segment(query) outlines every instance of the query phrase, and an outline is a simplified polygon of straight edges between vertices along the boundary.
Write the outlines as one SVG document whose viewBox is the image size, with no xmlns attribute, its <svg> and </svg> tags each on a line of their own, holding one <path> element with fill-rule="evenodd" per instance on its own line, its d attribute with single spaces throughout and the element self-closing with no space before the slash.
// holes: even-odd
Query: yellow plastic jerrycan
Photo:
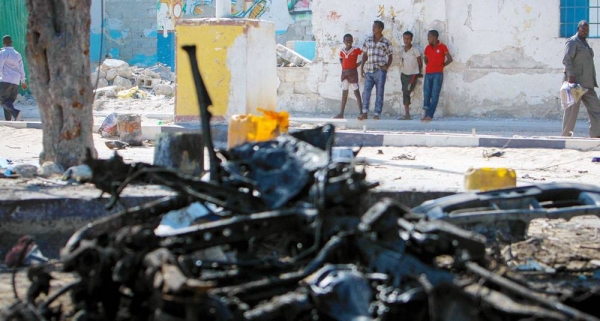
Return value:
<svg viewBox="0 0 600 321">
<path fill-rule="evenodd" d="M 257 109 L 265 115 L 233 115 L 230 120 L 228 130 L 228 149 L 235 147 L 247 142 L 257 142 L 270 140 L 276 138 L 279 134 L 288 132 L 289 122 L 289 115 L 286 111 L 279 112 Z"/>
<path fill-rule="evenodd" d="M 471 168 L 466 172 L 464 181 L 465 183 L 465 190 L 469 191 L 472 190 L 477 190 L 484 191 L 512 187 L 516 187 L 516 173 L 513 169 L 507 168 Z"/>
</svg>

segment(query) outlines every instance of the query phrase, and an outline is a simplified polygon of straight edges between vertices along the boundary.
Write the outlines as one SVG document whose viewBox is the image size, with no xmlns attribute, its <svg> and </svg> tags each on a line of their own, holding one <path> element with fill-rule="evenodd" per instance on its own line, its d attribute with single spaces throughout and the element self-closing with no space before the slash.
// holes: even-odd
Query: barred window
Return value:
<svg viewBox="0 0 600 321">
<path fill-rule="evenodd" d="M 560 37 L 572 37 L 577 31 L 577 26 L 579 21 L 584 20 L 588 21 L 590 29 L 589 37 L 594 38 L 600 38 L 600 0 L 560 0 Z"/>
</svg>

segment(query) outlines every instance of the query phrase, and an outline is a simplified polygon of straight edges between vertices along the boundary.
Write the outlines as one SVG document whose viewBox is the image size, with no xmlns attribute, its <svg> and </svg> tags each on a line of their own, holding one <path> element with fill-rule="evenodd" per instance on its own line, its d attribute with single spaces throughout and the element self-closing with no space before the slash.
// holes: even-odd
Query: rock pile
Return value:
<svg viewBox="0 0 600 321">
<path fill-rule="evenodd" d="M 126 90 L 136 86 L 140 90 L 146 91 L 158 95 L 170 96 L 174 95 L 175 77 L 168 66 L 159 63 L 152 67 L 146 68 L 131 66 L 125 61 L 114 59 L 106 59 L 91 75 L 92 84 L 96 89 L 96 97 L 117 98 L 119 91 Z"/>
</svg>

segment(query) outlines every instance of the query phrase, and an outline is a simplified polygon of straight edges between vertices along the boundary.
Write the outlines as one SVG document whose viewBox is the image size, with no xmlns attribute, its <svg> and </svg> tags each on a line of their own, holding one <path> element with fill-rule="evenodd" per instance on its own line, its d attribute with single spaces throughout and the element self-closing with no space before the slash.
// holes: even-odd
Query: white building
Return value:
<svg viewBox="0 0 600 321">
<path fill-rule="evenodd" d="M 312 29 L 317 45 L 316 58 L 309 68 L 279 68 L 280 83 L 278 94 L 278 108 L 296 112 L 334 115 L 339 109 L 341 90 L 339 79 L 341 70 L 338 55 L 344 33 L 354 34 L 355 45 L 360 45 L 371 32 L 373 20 L 382 20 L 385 24 L 384 35 L 391 39 L 397 53 L 402 43 L 402 33 L 408 29 L 415 34 L 414 43 L 423 49 L 427 44 L 427 33 L 431 28 L 439 31 L 441 41 L 448 46 L 454 62 L 446 68 L 443 87 L 436 117 L 445 116 L 548 118 L 558 118 L 562 113 L 558 96 L 563 74 L 562 59 L 566 37 L 574 35 L 578 20 L 585 19 L 590 21 L 590 44 L 596 53 L 600 53 L 600 42 L 592 37 L 598 37 L 598 0 L 531 0 L 527 1 L 507 0 L 382 0 L 376 1 L 312 0 Z M 384 117 L 395 117 L 402 106 L 399 58 L 395 55 L 393 64 L 388 74 L 385 94 Z M 420 116 L 422 103 L 422 88 L 419 84 L 414 94 L 410 112 Z M 355 101 L 350 100 L 346 110 L 356 112 Z"/>
</svg>

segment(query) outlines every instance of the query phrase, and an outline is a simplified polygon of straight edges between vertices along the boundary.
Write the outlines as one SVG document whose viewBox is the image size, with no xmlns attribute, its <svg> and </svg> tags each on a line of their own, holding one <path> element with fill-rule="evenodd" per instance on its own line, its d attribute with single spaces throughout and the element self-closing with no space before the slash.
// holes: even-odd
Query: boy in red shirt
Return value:
<svg viewBox="0 0 600 321">
<path fill-rule="evenodd" d="M 353 42 L 353 37 L 349 34 L 344 35 L 343 40 L 345 46 L 339 53 L 342 66 L 342 71 L 341 75 L 342 87 L 343 90 L 342 95 L 341 110 L 339 114 L 333 117 L 336 119 L 343 119 L 344 117 L 345 106 L 348 98 L 348 89 L 351 88 L 354 92 L 358 104 L 359 114 L 362 114 L 362 102 L 358 84 L 358 74 L 357 70 L 358 66 L 358 58 L 362 55 L 362 51 L 360 48 L 352 46 Z"/>
<path fill-rule="evenodd" d="M 424 55 L 424 61 L 426 65 L 426 73 L 423 84 L 424 99 L 423 108 L 425 110 L 425 114 L 421 121 L 428 122 L 432 120 L 438 103 L 443 81 L 443 73 L 444 67 L 451 63 L 453 60 L 446 46 L 438 40 L 440 34 L 435 30 L 430 30 L 428 33 L 428 39 L 429 45 L 425 48 Z"/>
</svg>

